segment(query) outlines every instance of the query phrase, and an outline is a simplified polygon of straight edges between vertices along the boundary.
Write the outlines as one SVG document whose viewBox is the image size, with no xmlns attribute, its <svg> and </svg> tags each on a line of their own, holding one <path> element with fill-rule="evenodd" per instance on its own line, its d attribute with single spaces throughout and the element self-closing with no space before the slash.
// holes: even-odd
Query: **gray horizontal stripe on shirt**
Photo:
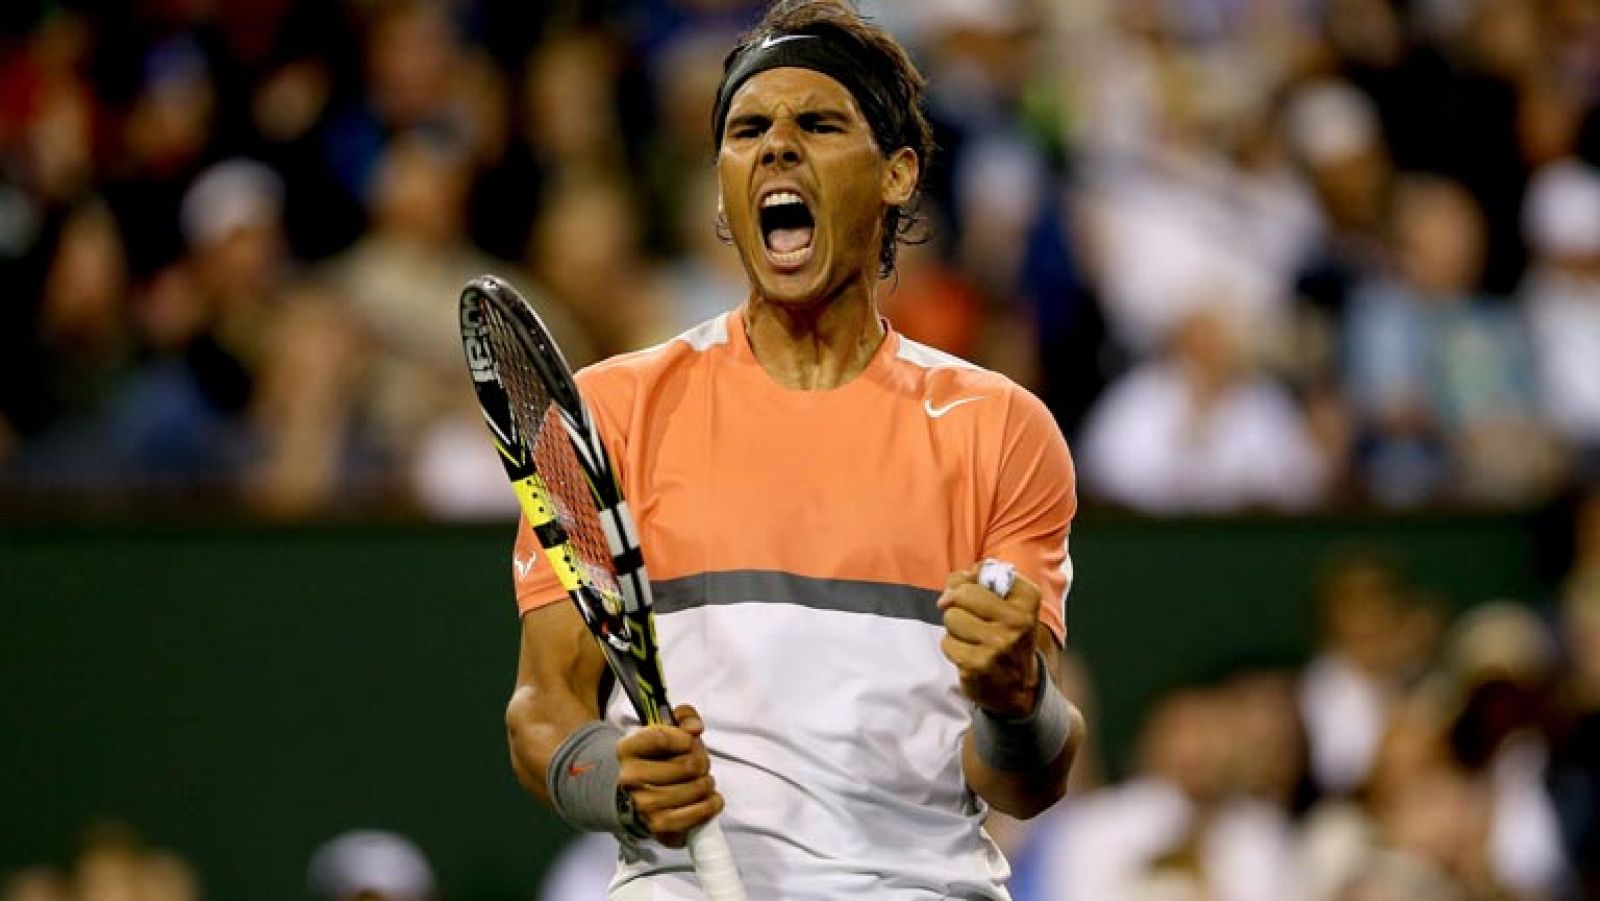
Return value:
<svg viewBox="0 0 1600 901">
<path fill-rule="evenodd" d="M 940 592 L 920 587 L 892 583 L 807 577 L 780 571 L 737 570 L 700 573 L 686 577 L 651 583 L 656 612 L 663 614 L 705 606 L 746 603 L 779 603 L 799 605 L 815 609 L 866 614 L 942 625 L 942 616 L 936 605 Z"/>
</svg>

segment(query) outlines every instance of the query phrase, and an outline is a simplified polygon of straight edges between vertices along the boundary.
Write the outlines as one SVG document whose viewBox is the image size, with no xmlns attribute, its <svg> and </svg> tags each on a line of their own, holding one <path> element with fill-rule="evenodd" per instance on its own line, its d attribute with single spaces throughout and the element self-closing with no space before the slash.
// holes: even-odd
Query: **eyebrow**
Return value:
<svg viewBox="0 0 1600 901">
<path fill-rule="evenodd" d="M 817 120 L 828 121 L 848 122 L 852 120 L 848 112 L 844 110 L 830 107 L 825 107 L 818 109 L 808 109 L 798 114 L 797 119 L 817 121 Z"/>
<path fill-rule="evenodd" d="M 849 123 L 853 121 L 848 112 L 842 109 L 829 106 L 814 109 L 810 108 L 804 109 L 795 115 L 796 121 L 809 122 Z M 729 117 L 724 130 L 732 130 L 737 128 L 769 124 L 773 117 L 765 113 L 745 112 Z"/>
</svg>

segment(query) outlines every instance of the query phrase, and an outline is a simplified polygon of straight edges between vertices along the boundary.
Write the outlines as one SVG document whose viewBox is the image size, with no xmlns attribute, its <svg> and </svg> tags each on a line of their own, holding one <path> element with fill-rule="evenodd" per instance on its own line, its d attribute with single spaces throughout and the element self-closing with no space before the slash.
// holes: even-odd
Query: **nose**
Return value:
<svg viewBox="0 0 1600 901">
<path fill-rule="evenodd" d="M 760 159 L 761 164 L 767 166 L 790 166 L 798 163 L 801 157 L 792 124 L 786 123 L 776 123 L 768 131 Z"/>
</svg>

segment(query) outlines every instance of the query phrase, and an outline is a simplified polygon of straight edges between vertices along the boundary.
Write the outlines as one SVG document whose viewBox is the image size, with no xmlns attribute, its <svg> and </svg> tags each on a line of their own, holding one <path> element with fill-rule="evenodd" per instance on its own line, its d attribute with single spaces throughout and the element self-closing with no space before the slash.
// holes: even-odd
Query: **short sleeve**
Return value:
<svg viewBox="0 0 1600 901">
<path fill-rule="evenodd" d="M 519 615 L 524 615 L 534 610 L 565 599 L 566 593 L 560 584 L 553 569 L 544 558 L 544 551 L 538 543 L 525 516 L 519 516 L 512 563 L 512 573 L 515 597 Z"/>
<path fill-rule="evenodd" d="M 1075 471 L 1068 447 L 1051 413 L 1035 396 L 1019 388 L 1011 396 L 990 521 L 983 540 L 983 557 L 999 559 L 1013 564 L 1021 574 L 1041 589 L 1040 622 L 1065 643 L 1065 602 L 1074 577 L 1069 545 L 1071 526 L 1076 510 Z"/>
</svg>

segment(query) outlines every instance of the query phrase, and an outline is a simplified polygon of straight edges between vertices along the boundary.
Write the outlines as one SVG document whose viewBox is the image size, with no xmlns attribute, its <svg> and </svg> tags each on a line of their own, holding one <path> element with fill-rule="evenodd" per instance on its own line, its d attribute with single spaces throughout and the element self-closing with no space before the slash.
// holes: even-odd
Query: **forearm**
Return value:
<svg viewBox="0 0 1600 901">
<path fill-rule="evenodd" d="M 551 760 L 566 739 L 582 726 L 597 719 L 599 715 L 592 702 L 587 703 L 575 693 L 520 684 L 514 691 L 506 710 L 506 724 L 511 763 L 519 783 L 530 793 L 549 803 L 547 775 Z"/>
<path fill-rule="evenodd" d="M 559 748 L 577 729 L 600 718 L 598 690 L 606 663 L 572 604 L 561 603 L 531 611 L 522 618 L 522 641 L 516 684 L 504 714 L 511 762 L 518 781 L 533 795 L 548 802 L 547 772 Z"/>
<path fill-rule="evenodd" d="M 976 741 L 972 729 L 965 735 L 962 748 L 962 761 L 965 778 L 969 787 L 993 808 L 1018 819 L 1027 819 L 1043 812 L 1064 796 L 1072 766 L 1083 739 L 1086 724 L 1075 706 L 1069 708 L 1070 730 L 1066 743 L 1054 760 L 1044 765 L 1024 770 L 1003 770 L 986 764 L 976 748 Z"/>
<path fill-rule="evenodd" d="M 963 770 L 968 786 L 994 808 L 1019 819 L 1027 819 L 1049 808 L 1065 794 L 1071 769 L 1087 729 L 1082 715 L 1057 687 L 1062 684 L 1060 650 L 1045 633 L 1039 637 L 1046 648 L 1039 656 L 1043 664 L 1034 715 L 1024 724 L 1008 726 L 993 720 L 979 723 L 985 713 L 975 709 L 973 726 L 964 737 L 962 748 Z"/>
</svg>

